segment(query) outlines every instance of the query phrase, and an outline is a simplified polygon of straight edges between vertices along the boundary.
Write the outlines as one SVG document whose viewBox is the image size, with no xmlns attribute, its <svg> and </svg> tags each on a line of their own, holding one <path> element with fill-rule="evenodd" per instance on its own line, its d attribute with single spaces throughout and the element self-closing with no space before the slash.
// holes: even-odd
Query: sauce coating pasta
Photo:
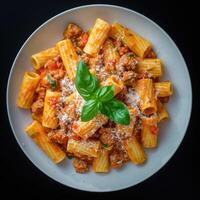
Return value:
<svg viewBox="0 0 200 200">
<path fill-rule="evenodd" d="M 170 81 L 158 81 L 163 74 L 163 65 L 161 60 L 157 56 L 153 49 L 153 45 L 149 40 L 144 38 L 137 33 L 118 23 L 110 24 L 102 19 L 97 18 L 94 25 L 89 31 L 84 32 L 82 28 L 74 23 L 68 24 L 63 34 L 64 37 L 53 47 L 37 52 L 31 57 L 33 65 L 34 72 L 25 72 L 24 78 L 22 82 L 17 101 L 18 107 L 25 109 L 30 109 L 34 122 L 25 129 L 27 133 L 50 158 L 56 163 L 61 162 L 66 156 L 70 159 L 73 158 L 73 165 L 77 173 L 88 173 L 90 165 L 95 173 L 108 173 L 111 168 L 119 169 L 129 161 L 137 165 L 145 163 L 147 156 L 144 149 L 157 147 L 159 142 L 159 132 L 158 123 L 169 118 L 169 114 L 167 111 L 163 101 L 163 97 L 168 98 L 173 94 L 173 87 Z M 99 82 L 99 87 L 114 86 L 113 95 L 118 102 L 122 102 L 129 112 L 131 122 L 127 125 L 114 122 L 116 113 L 113 111 L 110 118 L 103 113 L 97 112 L 97 115 L 89 121 L 81 121 L 81 115 L 86 99 L 81 96 L 76 88 L 75 80 L 79 61 L 83 61 L 87 64 L 89 73 L 96 77 Z"/>
</svg>

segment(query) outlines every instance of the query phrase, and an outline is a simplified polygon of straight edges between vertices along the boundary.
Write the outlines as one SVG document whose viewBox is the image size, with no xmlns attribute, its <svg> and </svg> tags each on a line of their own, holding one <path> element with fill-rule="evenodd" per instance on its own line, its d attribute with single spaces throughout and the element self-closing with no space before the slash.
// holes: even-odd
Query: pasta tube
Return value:
<svg viewBox="0 0 200 200">
<path fill-rule="evenodd" d="M 111 28 L 110 35 L 112 38 L 121 40 L 124 44 L 125 46 L 126 44 L 129 48 L 131 50 L 137 55 L 140 57 L 144 58 L 148 54 L 152 47 L 152 46 L 151 42 L 145 39 L 136 33 L 132 31 L 127 28 L 126 28 L 118 23 L 114 23 Z"/>
<path fill-rule="evenodd" d="M 152 79 L 139 79 L 136 84 L 136 88 L 135 88 L 137 93 L 139 94 L 140 98 L 140 108 L 142 112 L 148 115 L 152 114 L 157 112 L 157 106 L 154 92 L 153 83 Z"/>
<path fill-rule="evenodd" d="M 75 140 L 71 138 L 71 139 L 68 140 L 67 150 L 70 154 L 71 153 L 75 155 L 77 154 L 79 155 L 83 155 L 91 157 L 96 157 L 98 156 L 98 152 L 100 147 L 100 141 L 88 140 Z"/>
<path fill-rule="evenodd" d="M 124 87 L 124 82 L 118 79 L 117 76 L 113 75 L 111 75 L 111 76 L 100 84 L 103 86 L 105 86 L 114 85 L 115 89 L 115 95 L 119 93 Z"/>
<path fill-rule="evenodd" d="M 105 149 L 101 149 L 98 153 L 97 157 L 94 159 L 93 164 L 93 168 L 94 172 L 101 173 L 103 173 L 101 172 L 105 173 L 109 171 L 109 155 L 107 150 Z"/>
<path fill-rule="evenodd" d="M 51 142 L 47 135 L 46 135 L 44 127 L 37 121 L 33 121 L 25 130 L 27 133 L 34 141 L 47 155 L 54 163 L 58 163 L 62 161 L 66 156 L 66 155 L 60 148 L 60 147 L 55 144 Z"/>
<path fill-rule="evenodd" d="M 166 81 L 164 82 L 156 82 L 154 85 L 156 93 L 158 97 L 164 97 L 171 96 L 173 93 L 173 87 L 171 82 L 170 81 Z"/>
<path fill-rule="evenodd" d="M 60 94 L 60 92 L 55 92 L 47 89 L 44 103 L 44 107 L 42 119 L 42 125 L 45 127 L 54 129 L 57 128 L 58 124 L 57 112 L 56 107 L 59 100 Z"/>
<path fill-rule="evenodd" d="M 115 70 L 115 66 L 118 62 L 120 58 L 118 51 L 116 49 L 113 44 L 112 40 L 109 39 L 108 38 L 104 44 L 103 49 L 103 55 L 104 63 L 106 70 L 111 72 L 111 71 Z"/>
<path fill-rule="evenodd" d="M 57 48 L 55 47 L 51 47 L 53 48 L 50 48 L 35 54 L 31 56 L 31 62 L 34 68 L 37 70 L 44 66 L 44 65 L 48 60 L 53 58 L 59 55 L 59 52 Z"/>
<path fill-rule="evenodd" d="M 142 126 L 141 139 L 142 143 L 145 148 L 155 148 L 157 145 L 158 135 L 157 118 L 158 117 L 152 117 L 148 118 L 143 118 L 142 121 Z"/>
<path fill-rule="evenodd" d="M 65 39 L 67 40 L 63 40 L 57 43 L 56 45 L 60 53 L 61 57 L 63 61 L 64 67 L 65 65 L 66 72 L 68 76 L 71 80 L 74 80 L 76 72 L 76 69 L 78 61 L 78 56 L 74 47 L 70 39 Z"/>
<path fill-rule="evenodd" d="M 108 121 L 107 117 L 101 114 L 98 114 L 96 117 L 91 120 L 87 122 L 82 122 L 82 121 L 77 124 L 73 125 L 72 128 L 73 132 L 80 136 L 81 138 L 86 139 L 90 137 L 103 125 Z"/>
<path fill-rule="evenodd" d="M 18 95 L 17 104 L 20 108 L 29 109 L 31 106 L 33 101 L 35 90 L 38 84 L 40 78 L 38 74 L 33 72 L 25 72 L 21 85 L 20 90 Z"/>
<path fill-rule="evenodd" d="M 108 36 L 110 28 L 110 25 L 105 21 L 99 18 L 98 18 L 95 23 L 93 28 L 92 29 L 88 39 L 88 41 L 86 45 L 83 50 L 86 53 L 92 56 L 95 56 L 99 51 L 101 47 L 105 40 Z"/>
<path fill-rule="evenodd" d="M 165 104 L 163 104 L 158 100 L 157 99 L 157 103 L 158 111 L 157 112 L 158 122 L 165 120 L 169 118 L 169 115 L 164 105 Z"/>
<path fill-rule="evenodd" d="M 144 163 L 147 158 L 143 148 L 137 140 L 138 139 L 134 136 L 129 138 L 124 141 L 124 146 L 131 161 L 135 164 L 140 164 Z"/>
<path fill-rule="evenodd" d="M 151 77 L 155 78 L 157 77 L 161 77 L 162 75 L 162 67 L 161 60 L 159 59 L 145 59 L 143 60 L 138 62 L 136 66 L 136 72 L 140 74 L 147 73 Z"/>
<path fill-rule="evenodd" d="M 120 136 L 124 137 L 128 137 L 132 136 L 135 124 L 136 117 L 137 113 L 137 110 L 134 108 L 129 108 L 130 118 L 130 123 L 129 125 L 125 125 L 117 124 L 117 132 Z"/>
</svg>

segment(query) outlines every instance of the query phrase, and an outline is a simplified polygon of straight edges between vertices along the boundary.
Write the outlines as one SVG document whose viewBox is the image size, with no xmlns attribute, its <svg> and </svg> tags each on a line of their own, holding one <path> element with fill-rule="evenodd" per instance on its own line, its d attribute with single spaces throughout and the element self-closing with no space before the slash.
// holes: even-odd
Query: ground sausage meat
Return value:
<svg viewBox="0 0 200 200">
<path fill-rule="evenodd" d="M 74 169 L 75 167 L 76 172 L 80 173 L 84 173 L 88 171 L 89 170 L 88 163 L 85 161 L 78 158 L 74 158 L 73 163 Z"/>
<path fill-rule="evenodd" d="M 110 163 L 112 168 L 117 168 L 115 169 L 120 168 L 121 168 L 124 162 L 124 156 L 122 152 L 118 151 L 113 151 L 112 153 L 111 151 L 110 158 Z"/>
<path fill-rule="evenodd" d="M 37 100 L 33 103 L 31 107 L 31 111 L 34 113 L 38 113 L 42 112 L 44 106 L 44 102 L 43 99 L 39 99 Z"/>
<path fill-rule="evenodd" d="M 68 38 L 70 39 L 78 37 L 82 34 L 82 29 L 77 25 L 73 23 L 70 23 L 67 27 L 63 34 L 64 36 L 64 38 Z"/>
<path fill-rule="evenodd" d="M 99 131 L 99 132 L 101 136 L 100 135 L 100 140 L 102 143 L 107 145 L 110 146 L 114 145 L 115 141 L 112 134 L 111 129 L 112 128 L 101 128 Z"/>
<path fill-rule="evenodd" d="M 56 130 L 53 130 L 48 133 L 48 137 L 49 137 L 51 141 L 56 143 L 66 145 L 68 141 L 68 137 L 66 133 L 65 134 L 64 130 L 60 129 Z"/>
<path fill-rule="evenodd" d="M 60 79 L 64 78 L 65 72 L 63 69 L 58 69 L 50 71 L 51 76 L 56 80 L 60 80 Z"/>
<path fill-rule="evenodd" d="M 135 58 L 133 53 L 129 53 L 125 54 L 120 58 L 119 65 L 122 66 L 127 70 L 134 70 L 136 66 L 137 62 L 137 60 Z"/>
<path fill-rule="evenodd" d="M 39 85 L 36 89 L 36 93 L 38 94 L 38 97 L 36 98 L 40 99 L 44 99 L 45 97 L 46 92 L 46 88 L 42 86 Z"/>
</svg>

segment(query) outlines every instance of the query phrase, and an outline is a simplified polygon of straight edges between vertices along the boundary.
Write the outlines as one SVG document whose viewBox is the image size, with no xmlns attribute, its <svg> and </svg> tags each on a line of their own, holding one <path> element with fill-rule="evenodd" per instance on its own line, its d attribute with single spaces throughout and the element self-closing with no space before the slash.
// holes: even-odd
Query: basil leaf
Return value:
<svg viewBox="0 0 200 200">
<path fill-rule="evenodd" d="M 99 107 L 101 103 L 97 102 L 99 101 L 93 100 L 88 100 L 90 101 L 86 101 L 83 107 L 81 114 L 81 121 L 85 121 L 85 122 L 90 120 L 96 116 L 99 111 L 99 108 L 101 107 Z M 101 108 L 102 110 L 102 107 Z"/>
<path fill-rule="evenodd" d="M 82 97 L 86 100 L 90 100 L 92 97 L 94 93 L 99 86 L 99 82 L 96 77 L 90 74 L 88 67 L 85 62 L 81 60 L 78 64 L 76 75 L 75 83 L 76 87 L 77 90 Z"/>
<path fill-rule="evenodd" d="M 108 148 L 110 146 L 107 144 L 103 144 L 101 145 L 105 148 Z"/>
<path fill-rule="evenodd" d="M 67 156 L 69 160 L 70 158 L 70 161 L 73 157 L 74 156 L 68 155 Z"/>
<path fill-rule="evenodd" d="M 47 79 L 53 89 L 56 89 L 57 87 L 57 81 L 52 78 L 50 74 L 48 74 L 47 77 Z"/>
<path fill-rule="evenodd" d="M 110 100 L 114 97 L 114 85 L 110 86 L 105 86 L 98 89 L 97 90 L 95 93 L 95 99 L 97 99 L 102 102 L 106 102 Z"/>
<path fill-rule="evenodd" d="M 130 116 L 129 112 L 127 108 L 123 103 L 116 99 L 113 99 L 103 104 L 101 110 L 100 110 L 102 114 L 106 115 L 109 119 L 117 123 L 125 125 L 129 125 L 130 123 Z"/>
<path fill-rule="evenodd" d="M 117 123 L 123 124 L 126 125 L 130 124 L 130 117 L 129 112 L 125 105 L 121 102 L 116 99 L 113 99 L 114 95 L 114 86 L 108 86 L 100 87 L 99 89 L 99 82 L 96 77 L 90 74 L 88 67 L 84 61 L 80 61 L 78 64 L 75 82 L 76 88 L 79 93 L 86 101 L 83 107 L 81 114 L 81 120 L 84 121 L 88 121 L 95 117 L 99 111 L 113 121 Z"/>
<path fill-rule="evenodd" d="M 132 53 L 131 53 L 127 56 L 130 58 L 136 58 L 136 54 Z"/>
</svg>

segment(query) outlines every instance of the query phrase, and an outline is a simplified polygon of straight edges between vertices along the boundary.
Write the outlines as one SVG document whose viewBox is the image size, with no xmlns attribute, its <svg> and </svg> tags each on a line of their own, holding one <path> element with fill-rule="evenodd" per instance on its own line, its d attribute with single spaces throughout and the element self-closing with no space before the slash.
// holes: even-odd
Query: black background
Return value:
<svg viewBox="0 0 200 200">
<path fill-rule="evenodd" d="M 200 66 L 194 64 L 194 44 L 197 44 L 196 38 L 198 38 L 195 28 L 199 23 L 197 21 L 195 25 L 194 10 L 195 6 L 192 0 L 188 2 L 168 1 L 157 1 L 153 0 L 147 1 L 138 0 L 114 1 L 70 1 L 64 0 L 50 1 L 7 1 L 1 2 L 0 23 L 0 57 L 1 55 L 0 64 L 0 85 L 1 89 L 0 104 L 1 116 L 0 141 L 0 195 L 6 194 L 6 200 L 10 195 L 14 195 L 15 199 L 19 198 L 50 199 L 71 199 L 77 197 L 97 199 L 124 197 L 129 195 L 134 199 L 168 199 L 176 197 L 183 197 L 191 199 L 194 194 L 193 187 L 195 186 L 193 178 L 195 173 L 194 171 L 197 164 L 193 161 L 195 149 L 194 148 L 194 134 L 199 134 L 199 130 L 197 126 L 197 116 L 199 109 L 197 102 L 198 78 L 198 69 Z M 18 145 L 11 131 L 7 117 L 5 96 L 8 76 L 13 61 L 20 48 L 31 33 L 39 26 L 47 20 L 57 14 L 65 10 L 78 6 L 94 3 L 105 3 L 119 5 L 132 9 L 143 14 L 153 20 L 165 30 L 170 35 L 177 45 L 185 58 L 191 76 L 193 88 L 193 110 L 190 122 L 185 138 L 177 151 L 170 161 L 157 173 L 147 180 L 131 188 L 117 192 L 107 193 L 92 193 L 79 191 L 62 185 L 49 178 L 37 169 L 26 157 Z"/>
</svg>

